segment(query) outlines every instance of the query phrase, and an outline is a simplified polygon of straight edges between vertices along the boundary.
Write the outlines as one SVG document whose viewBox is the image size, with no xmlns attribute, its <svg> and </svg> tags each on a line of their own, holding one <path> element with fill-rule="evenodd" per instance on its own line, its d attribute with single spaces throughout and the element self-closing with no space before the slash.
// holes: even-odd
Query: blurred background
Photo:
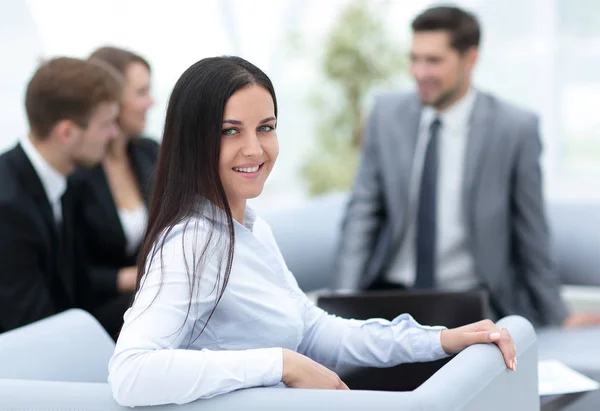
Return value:
<svg viewBox="0 0 600 411">
<path fill-rule="evenodd" d="M 150 111 L 146 136 L 160 140 L 166 106 L 173 85 L 186 68 L 203 57 L 229 54 L 242 56 L 262 68 L 274 82 L 280 106 L 278 132 L 281 148 L 279 161 L 262 196 L 254 201 L 255 208 L 281 209 L 297 205 L 312 196 L 348 190 L 353 178 L 357 161 L 361 122 L 367 117 L 374 94 L 387 90 L 410 89 L 414 86 L 406 71 L 412 17 L 435 2 L 426 0 L 193 0 L 0 0 L 0 124 L 0 152 L 12 146 L 28 131 L 23 103 L 26 84 L 40 60 L 59 55 L 86 57 L 99 46 L 112 45 L 130 49 L 144 56 L 152 66 L 152 91 L 157 103 Z M 477 86 L 539 113 L 545 147 L 543 162 L 548 199 L 587 201 L 600 199 L 598 184 L 600 173 L 600 0 L 467 0 L 453 2 L 478 14 L 483 30 L 482 52 L 475 76 Z"/>
</svg>

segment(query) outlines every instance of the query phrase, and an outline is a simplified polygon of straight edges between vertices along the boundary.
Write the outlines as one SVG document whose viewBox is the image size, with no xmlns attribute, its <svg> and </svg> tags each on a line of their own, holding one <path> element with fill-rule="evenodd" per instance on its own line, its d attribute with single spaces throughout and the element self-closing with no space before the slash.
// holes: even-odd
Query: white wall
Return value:
<svg viewBox="0 0 600 411">
<path fill-rule="evenodd" d="M 38 59 L 43 55 L 43 47 L 35 24 L 25 1 L 0 0 L 0 55 L 2 59 L 0 67 L 0 151 L 3 151 L 16 143 L 17 139 L 24 135 L 27 131 L 26 118 L 24 107 L 24 94 L 26 82 L 35 70 Z"/>
<path fill-rule="evenodd" d="M 39 58 L 60 55 L 85 57 L 97 47 L 108 44 L 130 48 L 148 58 L 153 67 L 153 90 L 157 103 L 149 116 L 148 135 L 159 139 L 167 100 L 175 81 L 188 66 L 201 58 L 214 55 L 237 54 L 255 63 L 270 75 L 277 90 L 280 108 L 278 133 L 281 145 L 280 158 L 263 195 L 255 204 L 272 207 L 285 207 L 306 198 L 303 183 L 297 172 L 314 142 L 313 129 L 317 116 L 308 104 L 309 90 L 319 87 L 318 59 L 324 35 L 347 0 L 89 0 L 0 0 L 0 51 L 5 59 L 0 66 L 0 122 L 2 126 L 0 150 L 10 146 L 26 131 L 23 103 L 24 87 Z M 582 13 L 600 14 L 600 2 L 584 3 L 565 0 L 464 0 L 456 2 L 478 13 L 483 26 L 482 54 L 476 76 L 477 85 L 541 114 L 545 148 L 544 164 L 550 198 L 600 199 L 600 189 L 589 189 L 600 175 L 600 151 L 596 167 L 588 165 L 583 170 L 576 167 L 584 161 L 568 155 L 570 144 L 580 135 L 600 143 L 600 116 L 595 115 L 600 103 L 600 68 L 590 78 L 571 68 L 565 69 L 562 59 L 578 59 L 578 66 L 586 66 L 588 56 L 600 55 L 600 41 L 584 43 L 575 35 L 566 33 L 561 21 L 566 6 Z M 427 0 L 371 0 L 389 8 L 386 18 L 387 27 L 404 47 L 398 53 L 406 53 L 410 38 L 409 24 L 414 15 L 434 2 Z M 300 53 L 289 48 L 288 35 L 291 30 L 301 33 L 305 41 L 304 51 Z M 596 37 L 600 40 L 600 20 Z"/>
</svg>

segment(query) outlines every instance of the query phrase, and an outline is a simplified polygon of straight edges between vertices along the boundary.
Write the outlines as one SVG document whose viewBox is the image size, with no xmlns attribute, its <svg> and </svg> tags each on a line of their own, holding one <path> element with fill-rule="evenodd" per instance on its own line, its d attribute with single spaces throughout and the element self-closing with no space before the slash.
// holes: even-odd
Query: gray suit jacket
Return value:
<svg viewBox="0 0 600 411">
<path fill-rule="evenodd" d="M 469 247 L 475 262 L 476 273 L 482 285 L 489 291 L 490 300 L 500 315 L 520 314 L 537 325 L 558 324 L 566 317 L 567 311 L 559 293 L 559 282 L 550 253 L 549 236 L 542 194 L 542 180 L 539 160 L 541 149 L 537 117 L 485 93 L 478 92 L 473 110 L 464 166 L 464 184 L 462 192 L 462 203 L 469 234 Z M 406 229 L 410 174 L 417 141 L 421 106 L 415 93 L 386 95 L 378 98 L 365 130 L 363 151 L 358 172 L 344 222 L 337 269 L 337 287 L 354 290 L 367 288 L 387 270 L 403 239 Z"/>
</svg>

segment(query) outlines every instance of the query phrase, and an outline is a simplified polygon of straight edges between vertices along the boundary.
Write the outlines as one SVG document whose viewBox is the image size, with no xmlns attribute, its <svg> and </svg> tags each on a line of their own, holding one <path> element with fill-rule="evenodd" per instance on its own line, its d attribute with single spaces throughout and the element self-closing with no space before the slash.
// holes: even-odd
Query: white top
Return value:
<svg viewBox="0 0 600 411">
<path fill-rule="evenodd" d="M 126 251 L 129 256 L 133 255 L 140 245 L 143 239 L 147 226 L 147 221 L 148 215 L 146 205 L 142 205 L 135 210 L 121 209 L 117 210 L 126 240 Z"/>
<path fill-rule="evenodd" d="M 474 261 L 468 246 L 468 229 L 462 201 L 465 153 L 470 127 L 470 120 L 476 97 L 476 91 L 471 88 L 466 95 L 446 110 L 438 112 L 431 106 L 424 107 L 421 114 L 419 134 L 411 175 L 410 190 L 410 198 L 407 230 L 402 244 L 388 272 L 387 281 L 410 286 L 414 285 L 416 273 L 415 264 L 416 224 L 420 183 L 426 148 L 430 135 L 430 126 L 436 117 L 440 118 L 441 126 L 438 132 L 438 164 L 437 203 L 436 288 L 447 290 L 461 290 L 475 288 L 478 284 L 474 266 Z"/>
<path fill-rule="evenodd" d="M 441 327 L 420 326 L 410 315 L 404 314 L 391 321 L 376 319 L 364 321 L 348 320 L 329 315 L 309 301 L 288 269 L 267 223 L 246 209 L 246 225 L 235 223 L 235 244 L 233 265 L 225 292 L 203 333 L 197 336 L 214 304 L 217 288 L 223 285 L 223 278 L 217 279 L 217 265 L 226 263 L 224 242 L 220 242 L 217 251 L 208 253 L 205 268 L 196 275 L 200 290 L 194 294 L 188 316 L 190 285 L 185 268 L 194 266 L 193 253 L 199 257 L 205 243 L 208 227 L 213 223 L 221 234 L 225 227 L 219 221 L 198 215 L 176 225 L 168 236 L 160 258 L 160 251 L 146 267 L 144 279 L 131 308 L 124 315 L 124 325 L 109 364 L 109 381 L 114 397 L 120 405 L 133 406 L 184 403 L 249 387 L 279 385 L 282 379 L 282 347 L 297 351 L 324 365 L 336 367 L 343 365 L 391 366 L 406 362 L 435 360 L 446 356 L 440 341 Z"/>
<path fill-rule="evenodd" d="M 24 137 L 20 142 L 25 153 L 29 159 L 43 186 L 49 202 L 52 208 L 54 217 L 57 223 L 62 222 L 62 207 L 61 198 L 65 192 L 67 187 L 67 180 L 65 176 L 51 166 L 37 150 L 28 137 Z"/>
</svg>

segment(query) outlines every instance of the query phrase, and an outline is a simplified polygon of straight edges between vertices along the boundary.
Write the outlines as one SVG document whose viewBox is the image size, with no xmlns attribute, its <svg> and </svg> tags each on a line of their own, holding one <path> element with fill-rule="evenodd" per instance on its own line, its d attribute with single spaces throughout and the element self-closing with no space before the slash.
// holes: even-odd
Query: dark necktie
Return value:
<svg viewBox="0 0 600 411">
<path fill-rule="evenodd" d="M 64 192 L 59 200 L 61 213 L 55 221 L 56 226 L 58 235 L 59 241 L 61 248 L 65 245 L 63 243 L 64 239 L 64 218 L 65 212 L 66 202 L 68 198 L 67 189 L 68 191 L 68 185 Z"/>
<path fill-rule="evenodd" d="M 58 241 L 58 254 L 60 260 L 64 257 L 64 248 L 65 244 L 64 243 L 65 239 L 64 222 L 65 195 L 64 192 L 60 199 L 61 209 L 61 213 L 55 221 L 57 235 Z M 61 267 L 63 263 L 61 260 Z"/>
<path fill-rule="evenodd" d="M 441 125 L 440 119 L 436 118 L 430 125 L 430 134 L 428 143 L 426 148 L 422 171 L 420 186 L 418 203 L 416 237 L 416 278 L 414 288 L 419 289 L 432 289 L 435 285 L 436 247 L 437 181 L 438 159 L 438 132 Z"/>
<path fill-rule="evenodd" d="M 76 294 L 78 281 L 76 277 L 83 274 L 75 270 L 75 260 L 78 256 L 75 253 L 74 249 L 75 245 L 73 236 L 73 232 L 75 223 L 73 219 L 73 194 L 69 183 L 61 198 L 62 218 L 58 228 L 59 238 L 59 265 L 61 274 L 70 300 L 69 304 L 73 305 L 80 298 Z"/>
</svg>

